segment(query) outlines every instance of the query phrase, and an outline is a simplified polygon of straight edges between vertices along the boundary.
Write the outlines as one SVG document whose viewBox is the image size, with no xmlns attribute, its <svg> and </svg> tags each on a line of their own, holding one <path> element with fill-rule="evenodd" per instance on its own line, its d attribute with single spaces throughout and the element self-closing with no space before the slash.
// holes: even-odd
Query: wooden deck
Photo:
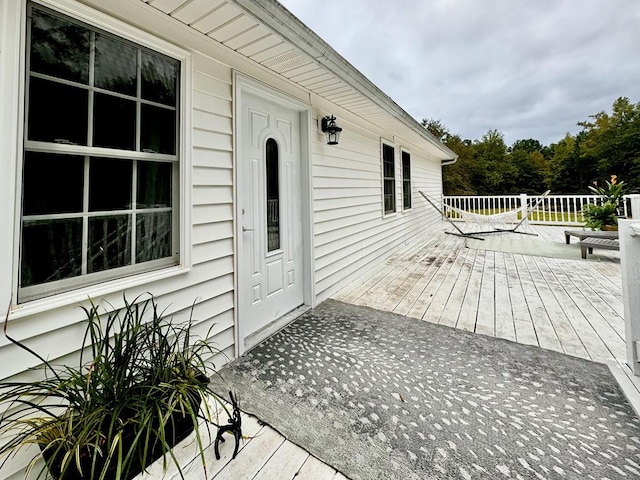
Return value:
<svg viewBox="0 0 640 480">
<path fill-rule="evenodd" d="M 334 298 L 341 301 L 370 307 L 478 333 L 533 345 L 600 362 L 624 362 L 625 352 L 621 275 L 618 252 L 598 252 L 598 256 L 589 260 L 572 260 L 470 249 L 465 247 L 465 239 L 440 232 L 427 243 L 398 252 L 340 291 Z M 196 451 L 193 442 L 184 442 L 174 451 L 185 471 L 185 478 L 192 479 L 315 480 L 347 480 L 343 475 L 292 443 L 254 417 L 243 415 L 244 440 L 239 456 L 232 461 L 233 439 L 229 437 L 221 447 L 221 460 L 215 460 L 212 445 L 206 449 L 206 477 L 199 459 L 193 460 Z M 534 226 L 526 229 L 551 242 L 564 243 L 564 228 Z M 160 464 L 156 464 L 142 479 L 162 478 L 174 480 L 181 477 L 172 467 L 163 477 Z M 574 237 L 575 249 L 580 250 Z"/>
<path fill-rule="evenodd" d="M 349 480 L 329 465 L 322 462 L 302 448 L 288 441 L 274 429 L 261 423 L 256 417 L 242 413 L 243 440 L 236 458 L 232 459 L 235 442 L 232 435 L 225 435 L 226 441 L 219 444 L 220 460 L 215 459 L 213 438 L 205 450 L 205 469 L 199 456 L 194 433 L 172 450 L 183 471 L 184 478 L 188 480 L 301 480 Z M 151 466 L 145 474 L 139 476 L 136 480 L 179 480 L 181 477 L 172 460 L 168 458 L 168 469 L 164 474 L 161 459 Z M 200 431 L 202 440 L 209 440 L 204 425 Z M 225 423 L 227 419 L 222 412 L 218 423 Z M 210 432 L 215 439 L 216 430 L 213 426 Z"/>
<path fill-rule="evenodd" d="M 619 252 L 597 251 L 598 257 L 587 260 L 543 257 L 466 248 L 464 238 L 441 233 L 424 245 L 399 252 L 339 292 L 334 298 L 349 303 L 366 306 L 482 334 L 540 347 L 599 362 L 625 358 L 623 304 Z M 527 231 L 538 233 L 538 239 L 564 244 L 564 227 L 529 226 Z M 572 243 L 579 253 L 577 239 L 573 238 Z M 498 235 L 518 235 L 513 232 Z M 473 226 L 467 226 L 468 231 L 473 231 Z"/>
</svg>

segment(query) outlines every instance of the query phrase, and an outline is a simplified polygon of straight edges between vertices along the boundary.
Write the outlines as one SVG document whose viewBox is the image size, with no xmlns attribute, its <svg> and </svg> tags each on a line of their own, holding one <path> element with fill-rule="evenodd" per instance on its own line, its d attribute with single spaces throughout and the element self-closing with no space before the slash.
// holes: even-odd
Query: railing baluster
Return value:
<svg viewBox="0 0 640 480">
<path fill-rule="evenodd" d="M 584 224 L 581 212 L 585 205 L 596 202 L 599 197 L 594 195 L 549 195 L 538 204 L 535 209 L 529 212 L 529 223 L 534 224 L 577 225 Z M 443 196 L 443 202 L 451 207 L 458 209 L 476 213 L 483 213 L 487 215 L 492 215 L 521 208 L 520 195 L 510 195 L 480 196 L 462 195 L 460 196 Z M 528 204 L 535 202 L 540 196 L 526 196 Z M 451 218 L 461 220 L 455 213 L 448 211 L 447 215 Z M 625 201 L 623 213 L 628 216 L 629 212 Z M 640 218 L 640 211 L 636 214 Z"/>
</svg>

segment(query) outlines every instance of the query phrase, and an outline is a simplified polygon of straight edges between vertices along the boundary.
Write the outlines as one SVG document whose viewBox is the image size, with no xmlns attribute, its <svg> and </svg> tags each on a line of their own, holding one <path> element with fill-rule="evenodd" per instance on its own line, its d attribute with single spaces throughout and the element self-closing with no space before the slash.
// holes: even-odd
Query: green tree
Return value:
<svg viewBox="0 0 640 480">
<path fill-rule="evenodd" d="M 471 169 L 472 182 L 479 195 L 491 195 L 508 193 L 512 193 L 517 177 L 517 171 L 507 153 L 507 148 L 504 140 L 504 136 L 500 131 L 493 129 L 483 135 L 482 140 L 473 142 L 473 150 L 472 154 L 475 161 L 475 168 Z"/>
<path fill-rule="evenodd" d="M 457 161 L 453 164 L 444 166 L 442 175 L 443 179 L 443 191 L 445 195 L 472 195 L 477 193 L 471 183 L 470 168 L 474 161 L 471 154 L 471 141 L 462 139 L 457 135 L 452 135 L 447 127 L 443 124 L 441 120 L 431 118 L 422 120 L 422 126 L 449 148 L 458 155 Z"/>
<path fill-rule="evenodd" d="M 613 174 L 624 180 L 630 189 L 640 189 L 640 103 L 634 105 L 627 97 L 620 97 L 613 103 L 611 114 L 603 111 L 591 116 L 591 121 L 577 122 L 582 129 L 583 140 L 581 144 L 580 155 L 583 163 L 593 170 L 593 178 L 589 179 L 603 182 Z"/>
<path fill-rule="evenodd" d="M 443 191 L 445 195 L 473 195 L 477 193 L 471 181 L 470 171 L 473 167 L 475 161 L 472 155 L 472 146 L 470 140 L 462 140 L 460 136 L 456 135 L 448 135 L 444 144 L 458 155 L 458 160 L 453 164 L 443 166 Z"/>
<path fill-rule="evenodd" d="M 547 189 L 550 182 L 551 170 L 549 162 L 542 152 L 544 148 L 538 140 L 532 139 L 517 140 L 509 149 L 509 154 L 512 164 L 517 170 L 517 174 L 514 189 L 511 193 L 522 193 L 533 194 L 540 193 Z"/>
<path fill-rule="evenodd" d="M 450 134 L 448 128 L 438 119 L 428 118 L 430 119 L 423 119 L 421 123 L 424 128 L 425 128 L 433 135 L 439 140 L 444 143 Z"/>
<path fill-rule="evenodd" d="M 554 193 L 584 193 L 596 170 L 587 168 L 580 152 L 581 139 L 584 135 L 573 136 L 567 133 L 564 138 L 557 143 L 550 146 L 551 153 L 550 166 L 551 172 L 549 186 Z"/>
<path fill-rule="evenodd" d="M 443 169 L 443 188 L 446 195 L 459 194 L 492 195 L 498 194 L 539 193 L 547 188 L 558 194 L 585 193 L 595 180 L 600 186 L 613 175 L 624 181 L 628 192 L 640 191 L 640 103 L 635 104 L 625 97 L 620 97 L 614 102 L 610 113 L 602 111 L 577 124 L 582 130 L 576 135 L 567 134 L 556 143 L 546 146 L 532 138 L 517 140 L 507 149 L 502 132 L 492 128 L 478 140 L 465 140 L 450 131 L 439 119 L 424 119 L 421 124 L 438 139 L 459 155 L 458 162 Z"/>
<path fill-rule="evenodd" d="M 537 140 L 531 138 L 529 139 L 523 139 L 515 141 L 509 149 L 510 152 L 519 151 L 523 151 L 527 153 L 532 153 L 537 151 L 541 151 L 543 148 L 542 144 Z"/>
</svg>

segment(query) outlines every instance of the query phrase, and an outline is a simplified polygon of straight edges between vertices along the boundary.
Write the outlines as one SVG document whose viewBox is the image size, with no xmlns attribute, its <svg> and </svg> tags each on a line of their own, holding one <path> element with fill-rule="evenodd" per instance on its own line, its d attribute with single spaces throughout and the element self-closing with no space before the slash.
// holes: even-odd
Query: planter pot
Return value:
<svg viewBox="0 0 640 480">
<path fill-rule="evenodd" d="M 51 474 L 55 480 L 93 480 L 91 473 L 94 460 L 95 449 L 87 446 L 80 455 L 81 472 L 77 469 L 75 458 L 62 475 L 61 468 L 66 451 L 47 450 L 43 451 L 43 456 Z M 121 476 L 121 480 L 131 480 L 163 455 L 162 443 L 157 438 L 149 447 L 147 451 L 146 465 L 141 465 L 142 447 L 139 442 L 137 447 L 132 447 L 135 436 L 134 426 L 129 425 L 124 427 L 122 435 L 123 457 L 133 448 L 139 449 L 139 453 L 134 454 L 126 471 Z M 165 427 L 165 440 L 169 448 L 173 448 L 194 431 L 194 425 L 192 419 L 189 415 L 183 415 L 179 412 L 174 412 Z M 104 455 L 96 457 L 94 471 L 97 479 L 103 470 L 108 452 L 103 451 L 105 446 L 101 445 Z M 108 468 L 105 480 L 112 480 L 116 478 L 117 454 L 116 458 L 111 460 L 112 464 Z M 196 402 L 193 398 L 192 405 L 197 414 L 200 409 L 200 398 Z"/>
<path fill-rule="evenodd" d="M 606 231 L 616 231 L 618 230 L 618 226 L 616 225 L 604 225 L 603 230 Z"/>
</svg>

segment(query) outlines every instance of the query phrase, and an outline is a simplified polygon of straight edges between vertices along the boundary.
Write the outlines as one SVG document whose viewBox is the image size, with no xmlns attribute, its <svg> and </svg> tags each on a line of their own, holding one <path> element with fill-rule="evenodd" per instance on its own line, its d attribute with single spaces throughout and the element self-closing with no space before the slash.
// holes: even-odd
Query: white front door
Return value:
<svg viewBox="0 0 640 480">
<path fill-rule="evenodd" d="M 240 351 L 244 351 L 245 339 L 304 303 L 301 189 L 300 115 L 298 111 L 280 105 L 247 92 L 242 92 L 240 103 L 240 128 L 238 134 L 238 200 L 239 204 L 238 221 L 238 291 L 239 307 L 238 318 Z"/>
</svg>

